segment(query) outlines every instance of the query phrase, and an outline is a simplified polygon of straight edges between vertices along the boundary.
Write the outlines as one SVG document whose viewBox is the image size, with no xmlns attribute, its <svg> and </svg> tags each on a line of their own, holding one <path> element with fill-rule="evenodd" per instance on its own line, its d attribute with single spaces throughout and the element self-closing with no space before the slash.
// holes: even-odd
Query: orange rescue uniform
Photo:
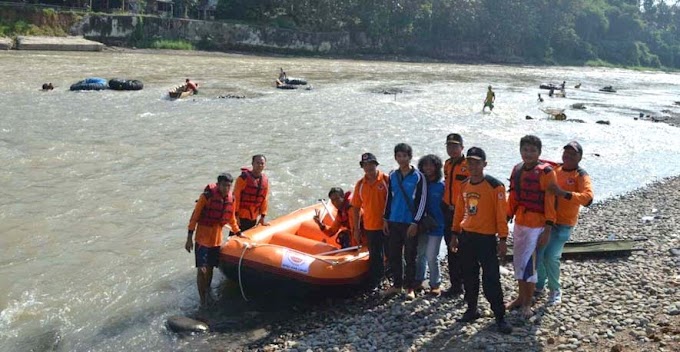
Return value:
<svg viewBox="0 0 680 352">
<path fill-rule="evenodd" d="M 545 226 L 554 224 L 556 220 L 555 197 L 554 193 L 546 191 L 550 184 L 557 182 L 554 170 L 547 172 L 542 172 L 539 176 L 540 191 L 545 192 L 543 206 L 544 213 L 533 212 L 526 209 L 520 205 L 515 191 L 511 188 L 509 193 L 508 202 L 508 217 L 511 218 L 514 216 L 516 224 L 532 228 L 540 228 Z M 538 172 L 537 168 L 535 167 L 529 170 L 522 168 L 521 173 L 522 184 L 525 177 L 528 177 L 530 172 Z"/>
<path fill-rule="evenodd" d="M 446 160 L 444 164 L 445 188 L 443 199 L 444 203 L 450 206 L 455 206 L 457 196 L 460 194 L 462 184 L 470 175 L 467 166 L 467 161 L 462 155 L 460 158 L 454 161 L 452 157 Z"/>
<path fill-rule="evenodd" d="M 364 211 L 362 216 L 364 229 L 370 231 L 383 230 L 383 216 L 387 199 L 388 191 L 388 185 L 389 179 L 387 175 L 378 170 L 378 174 L 376 178 L 373 182 L 367 182 L 365 176 L 356 183 L 353 194 L 351 205 Z"/>
<path fill-rule="evenodd" d="M 586 171 L 580 168 L 572 170 L 565 170 L 562 165 L 555 168 L 557 183 L 562 190 L 570 193 L 565 197 L 557 197 L 557 205 L 556 210 L 557 212 L 556 223 L 562 225 L 575 226 L 577 222 L 579 213 L 580 206 L 587 206 L 591 204 L 594 197 L 590 178 Z"/>
<path fill-rule="evenodd" d="M 508 234 L 508 228 L 506 216 L 507 207 L 505 187 L 501 182 L 491 176 L 485 175 L 482 182 L 474 184 L 468 180 L 461 183 L 461 192 L 456 199 L 454 218 L 452 228 L 455 233 L 460 233 L 462 229 L 467 232 L 472 232 L 477 234 L 493 236 L 497 234 L 499 238 L 507 238 Z"/>
<path fill-rule="evenodd" d="M 240 201 L 242 195 L 242 191 L 247 187 L 247 180 L 240 176 L 236 178 L 234 190 L 234 207 L 236 211 L 236 214 L 239 219 L 257 220 L 258 215 L 266 216 L 268 210 L 269 188 L 268 181 L 262 189 L 264 193 L 264 198 L 260 205 L 245 206 L 241 206 Z M 262 182 L 262 177 L 260 177 L 258 182 Z"/>
<path fill-rule="evenodd" d="M 223 238 L 222 230 L 223 226 L 219 224 L 216 224 L 208 226 L 199 224 L 199 222 L 203 209 L 206 205 L 208 200 L 204 194 L 201 194 L 197 202 L 189 223 L 188 230 L 191 231 L 195 231 L 195 242 L 206 247 L 216 247 L 221 246 Z M 240 229 L 237 223 L 233 210 L 228 224 L 232 232 L 240 232 Z"/>
</svg>

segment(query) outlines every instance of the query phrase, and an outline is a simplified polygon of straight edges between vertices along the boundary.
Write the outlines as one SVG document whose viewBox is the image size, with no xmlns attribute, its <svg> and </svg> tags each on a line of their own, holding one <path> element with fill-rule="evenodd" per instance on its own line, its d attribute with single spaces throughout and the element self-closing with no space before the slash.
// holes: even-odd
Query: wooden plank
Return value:
<svg viewBox="0 0 680 352">
<path fill-rule="evenodd" d="M 564 248 L 562 257 L 565 258 L 582 256 L 599 257 L 603 257 L 619 255 L 629 255 L 631 252 L 641 250 L 635 248 L 634 243 L 635 245 L 636 240 L 616 240 L 612 241 L 599 241 L 577 242 L 567 242 Z M 512 246 L 508 246 L 508 257 L 512 257 Z"/>
</svg>

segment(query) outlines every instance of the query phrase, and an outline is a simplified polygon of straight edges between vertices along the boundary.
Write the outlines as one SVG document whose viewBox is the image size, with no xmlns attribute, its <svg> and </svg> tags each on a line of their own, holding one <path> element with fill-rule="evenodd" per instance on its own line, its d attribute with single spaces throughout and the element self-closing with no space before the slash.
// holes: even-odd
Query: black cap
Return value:
<svg viewBox="0 0 680 352">
<path fill-rule="evenodd" d="M 468 149 L 466 158 L 475 159 L 484 161 L 486 160 L 486 156 L 485 152 L 481 148 L 475 147 L 470 147 L 472 148 Z"/>
<path fill-rule="evenodd" d="M 227 172 L 223 172 L 218 175 L 217 180 L 218 183 L 222 181 L 226 181 L 230 183 L 233 183 L 233 178 L 231 174 Z"/>
<path fill-rule="evenodd" d="M 583 154 L 583 150 L 581 145 L 576 141 L 570 141 L 566 146 L 565 144 L 564 149 L 570 148 L 574 150 L 580 155 L 582 156 Z"/>
<path fill-rule="evenodd" d="M 446 143 L 447 144 L 451 143 L 463 145 L 463 139 L 461 135 L 456 133 L 452 133 L 448 135 L 447 134 Z"/>
<path fill-rule="evenodd" d="M 364 163 L 370 162 L 374 162 L 377 165 L 379 165 L 379 163 L 377 160 L 377 159 L 374 154 L 370 153 L 363 153 L 361 157 L 360 166 L 363 167 Z"/>
</svg>

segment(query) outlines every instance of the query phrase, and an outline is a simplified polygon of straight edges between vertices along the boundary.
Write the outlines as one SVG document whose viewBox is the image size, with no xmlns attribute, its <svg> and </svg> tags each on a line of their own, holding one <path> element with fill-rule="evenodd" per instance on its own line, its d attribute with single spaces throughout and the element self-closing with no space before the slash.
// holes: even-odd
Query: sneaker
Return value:
<svg viewBox="0 0 680 352">
<path fill-rule="evenodd" d="M 430 289 L 429 294 L 435 296 L 435 297 L 439 297 L 442 293 L 441 289 L 439 287 L 435 287 Z"/>
<path fill-rule="evenodd" d="M 408 289 L 406 293 L 405 298 L 407 300 L 411 300 L 415 299 L 415 293 L 413 289 Z"/>
<path fill-rule="evenodd" d="M 388 297 L 399 294 L 403 292 L 403 290 L 404 289 L 393 286 L 392 286 L 387 289 L 383 291 L 382 291 L 381 295 L 384 297 Z"/>
<path fill-rule="evenodd" d="M 481 316 L 480 312 L 476 309 L 472 310 L 468 309 L 459 320 L 460 322 L 467 323 L 474 321 L 481 317 Z"/>
<path fill-rule="evenodd" d="M 496 326 L 499 332 L 503 333 L 504 334 L 508 334 L 512 333 L 513 329 L 511 325 L 507 323 L 504 319 L 501 319 L 496 322 Z"/>
<path fill-rule="evenodd" d="M 551 305 L 556 305 L 561 304 L 562 301 L 561 292 L 560 290 L 555 290 L 551 291 L 548 299 L 548 303 Z"/>
<path fill-rule="evenodd" d="M 543 296 L 545 293 L 545 289 L 543 288 L 536 288 L 534 292 L 533 296 L 537 298 Z"/>
</svg>

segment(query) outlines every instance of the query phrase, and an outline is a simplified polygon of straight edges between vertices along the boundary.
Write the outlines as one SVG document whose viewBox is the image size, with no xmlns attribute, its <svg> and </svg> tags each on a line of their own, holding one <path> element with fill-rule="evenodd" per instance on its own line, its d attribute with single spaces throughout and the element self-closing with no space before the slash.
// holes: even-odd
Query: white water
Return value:
<svg viewBox="0 0 680 352">
<path fill-rule="evenodd" d="M 680 98 L 677 74 L 582 68 L 549 68 L 398 63 L 221 55 L 137 53 L 51 53 L 0 51 L 0 73 L 6 83 L 0 91 L 0 190 L 0 350 L 28 350 L 37 346 L 47 349 L 59 339 L 58 351 L 170 350 L 187 347 L 163 326 L 167 316 L 194 310 L 197 300 L 194 283 L 193 257 L 183 250 L 187 222 L 199 191 L 223 169 L 237 174 L 240 166 L 247 165 L 252 154 L 265 153 L 273 191 L 270 214 L 273 218 L 324 197 L 331 186 L 350 188 L 361 175 L 358 163 L 361 152 L 375 152 L 385 171 L 395 166 L 391 150 L 398 141 L 412 144 L 416 157 L 432 152 L 445 158 L 444 137 L 451 132 L 463 133 L 466 147 L 479 146 L 485 149 L 489 160 L 488 173 L 506 180 L 513 165 L 519 161 L 518 143 L 521 136 L 531 133 L 543 138 L 543 157 L 559 160 L 563 144 L 572 139 L 580 140 L 586 152 L 582 164 L 591 174 L 598 200 L 629 191 L 660 178 L 680 174 L 680 129 L 661 124 L 634 120 L 638 109 L 657 113 L 663 109 L 679 110 L 671 104 Z M 146 84 L 143 92 L 68 92 L 68 85 L 89 76 L 137 78 Z M 568 89 L 568 99 L 549 99 L 541 105 L 535 101 L 539 83 L 565 79 L 568 87 L 582 81 L 582 90 Z M 281 66 L 291 75 L 308 78 L 316 89 L 309 91 L 280 91 L 270 85 Z M 201 83 L 201 94 L 190 100 L 172 102 L 164 98 L 166 91 L 189 76 Z M 565 110 L 569 118 L 583 119 L 587 124 L 548 121 L 538 107 L 561 108 L 584 101 L 587 111 Z M 479 113 L 488 84 L 493 84 L 498 99 L 493 114 Z M 406 93 L 395 96 L 371 93 L 378 88 L 402 87 Z M 226 93 L 247 94 L 251 100 L 214 99 Z M 50 80 L 58 88 L 45 94 L 37 89 Z M 613 85 L 620 93 L 608 94 L 596 90 L 605 85 Z M 611 120 L 609 127 L 593 123 L 598 120 Z"/>
</svg>

